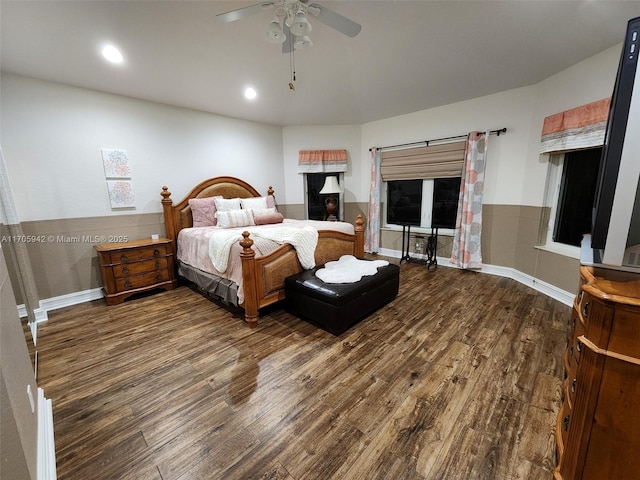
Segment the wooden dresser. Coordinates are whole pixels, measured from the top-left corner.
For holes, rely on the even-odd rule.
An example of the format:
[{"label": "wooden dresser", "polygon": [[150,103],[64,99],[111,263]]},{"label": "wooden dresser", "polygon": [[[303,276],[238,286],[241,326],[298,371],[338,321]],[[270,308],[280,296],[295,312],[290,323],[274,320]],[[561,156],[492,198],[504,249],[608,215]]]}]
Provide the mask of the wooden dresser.
[{"label": "wooden dresser", "polygon": [[568,329],[567,348],[564,359],[563,402],[556,421],[556,435],[558,464],[552,475],[558,480],[627,480],[640,478],[640,275],[607,269],[582,266],[580,271],[581,281],[580,289],[575,299]]},{"label": "wooden dresser", "polygon": [[120,303],[132,295],[142,292],[160,288],[168,290],[176,287],[176,282],[173,259],[173,249],[171,239],[161,238],[157,240],[137,240],[121,243],[111,243],[95,245],[100,266],[103,284],[103,289],[107,304],[111,305]]}]

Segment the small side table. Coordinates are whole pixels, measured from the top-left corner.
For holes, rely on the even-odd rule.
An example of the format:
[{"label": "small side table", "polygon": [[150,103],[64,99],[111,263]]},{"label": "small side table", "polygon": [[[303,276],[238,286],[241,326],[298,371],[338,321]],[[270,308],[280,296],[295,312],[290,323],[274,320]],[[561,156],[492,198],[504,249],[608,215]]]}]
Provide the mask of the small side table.
[{"label": "small side table", "polygon": [[118,304],[135,294],[152,290],[157,288],[168,290],[174,289],[177,283],[174,270],[174,257],[172,241],[166,238],[161,238],[157,240],[146,239],[120,243],[109,243],[95,245],[100,266],[105,298],[108,305]]}]

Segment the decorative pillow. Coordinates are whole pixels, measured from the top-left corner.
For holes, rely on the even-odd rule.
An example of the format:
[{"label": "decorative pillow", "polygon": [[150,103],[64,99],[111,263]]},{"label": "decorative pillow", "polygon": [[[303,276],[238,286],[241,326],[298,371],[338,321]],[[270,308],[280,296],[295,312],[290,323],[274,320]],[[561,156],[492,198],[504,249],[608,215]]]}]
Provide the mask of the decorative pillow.
[{"label": "decorative pillow", "polygon": [[275,213],[278,211],[274,208],[263,208],[259,209],[255,208],[257,209],[252,209],[252,212],[255,218],[256,215],[262,215]]},{"label": "decorative pillow", "polygon": [[217,211],[221,211],[238,210],[241,208],[240,199],[238,198],[228,199],[220,198],[216,198],[215,201]]},{"label": "decorative pillow", "polygon": [[256,214],[254,210],[254,216],[253,214],[255,225],[264,225],[269,224],[282,223],[284,219],[283,215],[277,212],[260,214]]},{"label": "decorative pillow", "polygon": [[226,228],[246,226],[250,226],[255,225],[252,212],[251,210],[233,209],[234,210],[222,211],[216,211],[217,223],[217,227]]},{"label": "decorative pillow", "polygon": [[223,198],[220,196],[217,197],[197,198],[189,199],[188,203],[191,209],[193,222],[193,226],[195,227],[216,226],[216,209],[215,198]]},{"label": "decorative pillow", "polygon": [[268,208],[267,201],[267,197],[251,197],[249,198],[244,198],[240,199],[241,205],[243,209],[264,209]]}]

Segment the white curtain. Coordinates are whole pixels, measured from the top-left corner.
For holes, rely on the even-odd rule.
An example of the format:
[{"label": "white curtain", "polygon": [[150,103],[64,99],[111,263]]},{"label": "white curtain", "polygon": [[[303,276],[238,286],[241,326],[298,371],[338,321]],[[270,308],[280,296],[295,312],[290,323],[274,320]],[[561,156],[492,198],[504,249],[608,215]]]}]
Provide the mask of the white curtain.
[{"label": "white curtain", "polygon": [[39,306],[39,299],[26,246],[25,237],[17,215],[3,153],[0,146],[0,224],[3,228],[0,235],[5,238],[1,245],[7,264],[11,266],[18,278],[12,280],[17,280],[18,285],[12,282],[14,290],[19,290],[25,305],[34,340],[36,342],[35,325],[36,320],[35,311]]},{"label": "white curtain", "polygon": [[379,251],[380,231],[380,204],[381,174],[380,168],[381,162],[381,151],[375,147],[370,150],[371,154],[371,167],[370,190],[370,195],[368,209],[368,217],[365,240],[365,251],[369,253],[376,253]]}]

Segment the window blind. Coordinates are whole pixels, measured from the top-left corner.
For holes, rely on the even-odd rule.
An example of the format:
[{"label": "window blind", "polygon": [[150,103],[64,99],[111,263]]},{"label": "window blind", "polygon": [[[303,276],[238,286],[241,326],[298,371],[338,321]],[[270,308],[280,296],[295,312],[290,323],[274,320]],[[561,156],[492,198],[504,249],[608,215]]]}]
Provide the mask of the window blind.
[{"label": "window blind", "polygon": [[549,116],[544,119],[539,153],[561,152],[603,146],[611,97],[604,99]]},{"label": "window blind", "polygon": [[460,177],[463,165],[466,140],[438,145],[404,149],[382,152],[381,169],[381,176],[384,181]]},{"label": "window blind", "polygon": [[347,172],[347,152],[345,148],[338,150],[299,150],[298,173]]}]

